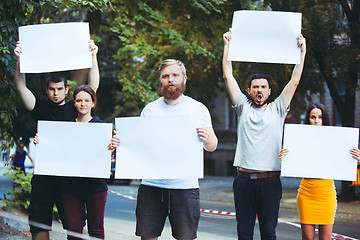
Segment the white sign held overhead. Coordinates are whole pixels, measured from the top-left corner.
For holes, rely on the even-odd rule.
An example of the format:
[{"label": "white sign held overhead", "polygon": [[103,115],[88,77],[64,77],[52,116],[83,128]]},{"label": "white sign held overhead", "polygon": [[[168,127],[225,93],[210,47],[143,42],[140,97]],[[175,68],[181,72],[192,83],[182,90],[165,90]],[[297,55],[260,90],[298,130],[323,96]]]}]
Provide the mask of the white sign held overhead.
[{"label": "white sign held overhead", "polygon": [[322,126],[291,124],[285,124],[284,133],[284,148],[288,149],[289,151],[282,160],[281,176],[289,177],[317,178],[322,179],[330,179],[350,181],[355,181],[357,172],[357,161],[350,153],[350,149],[354,148],[358,148],[359,129],[357,128]]},{"label": "white sign held overhead", "polygon": [[19,40],[21,45],[22,51],[20,55],[20,73],[37,73],[61,71],[80,69],[92,67],[92,60],[88,45],[90,40],[89,28],[89,24],[85,22],[77,23],[59,23],[45,24],[31,25],[19,27]]},{"label": "white sign held overhead", "polygon": [[301,51],[297,44],[297,38],[301,33],[301,22],[302,14],[293,12],[259,11],[242,10],[234,12],[232,26],[232,34],[229,49],[228,59],[232,61],[274,63],[297,64],[300,62],[300,55]]}]

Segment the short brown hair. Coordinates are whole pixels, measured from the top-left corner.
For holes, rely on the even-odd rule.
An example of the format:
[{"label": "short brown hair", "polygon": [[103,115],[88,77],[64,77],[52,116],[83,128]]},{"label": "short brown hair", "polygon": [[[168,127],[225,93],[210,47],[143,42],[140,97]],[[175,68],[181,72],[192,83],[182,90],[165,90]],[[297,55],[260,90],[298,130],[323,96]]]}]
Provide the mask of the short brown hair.
[{"label": "short brown hair", "polygon": [[49,82],[59,83],[60,82],[64,82],[64,87],[67,88],[68,86],[67,79],[63,76],[60,74],[56,73],[52,73],[46,80],[46,88],[47,90],[49,86]]},{"label": "short brown hair", "polygon": [[159,68],[158,67],[159,77],[160,77],[162,70],[171,65],[175,65],[175,64],[179,66],[181,68],[182,72],[184,75],[185,77],[186,75],[186,69],[184,63],[182,61],[173,59],[168,59],[164,60],[160,65]]}]

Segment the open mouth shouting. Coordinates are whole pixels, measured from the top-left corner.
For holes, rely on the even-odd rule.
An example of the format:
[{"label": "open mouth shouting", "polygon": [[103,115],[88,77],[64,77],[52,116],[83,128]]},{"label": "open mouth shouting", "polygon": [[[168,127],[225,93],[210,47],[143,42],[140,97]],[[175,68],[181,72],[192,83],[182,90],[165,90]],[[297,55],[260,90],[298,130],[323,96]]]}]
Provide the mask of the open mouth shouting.
[{"label": "open mouth shouting", "polygon": [[263,95],[260,93],[258,93],[256,97],[257,102],[261,102],[263,98]]}]

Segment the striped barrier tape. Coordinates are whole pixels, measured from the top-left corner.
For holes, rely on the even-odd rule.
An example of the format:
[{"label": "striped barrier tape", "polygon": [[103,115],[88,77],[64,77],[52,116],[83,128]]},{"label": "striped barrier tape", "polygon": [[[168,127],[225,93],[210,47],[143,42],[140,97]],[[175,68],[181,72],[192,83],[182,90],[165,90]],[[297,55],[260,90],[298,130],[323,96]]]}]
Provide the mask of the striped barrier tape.
[{"label": "striped barrier tape", "polygon": [[[219,211],[215,210],[200,209],[200,212],[207,213],[217,214],[224,215],[232,216],[236,216],[236,213],[234,212]],[[347,236],[335,233],[332,233],[332,239],[337,240],[360,240],[358,239]],[[114,194],[131,200],[135,200],[136,201],[137,199],[131,196],[128,196],[111,190],[107,190],[110,192]],[[299,224],[294,223],[278,219],[280,223],[281,222],[290,225],[300,228],[301,228],[301,225]],[[316,229],[316,232],[318,232],[318,229]]]},{"label": "striped barrier tape", "polygon": [[118,193],[109,189],[108,192],[112,193],[119,196],[132,200],[135,200],[136,202],[137,199],[131,196],[123,195],[125,194]]},{"label": "striped barrier tape", "polygon": [[234,216],[237,214],[233,212],[218,211],[212,210],[200,209],[200,212],[209,213],[217,214],[226,215]]}]

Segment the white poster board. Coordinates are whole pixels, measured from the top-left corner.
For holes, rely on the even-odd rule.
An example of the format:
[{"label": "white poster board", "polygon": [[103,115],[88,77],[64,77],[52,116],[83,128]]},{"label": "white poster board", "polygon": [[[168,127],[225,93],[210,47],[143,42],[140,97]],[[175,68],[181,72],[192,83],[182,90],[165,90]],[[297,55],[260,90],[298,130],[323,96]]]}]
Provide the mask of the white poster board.
[{"label": "white poster board", "polygon": [[353,148],[358,148],[359,132],[358,128],[305,125],[291,124],[285,124],[284,135],[284,148],[288,149],[289,153],[283,158],[282,163],[281,175],[289,177],[298,177],[343,180],[352,181],[356,180],[357,168],[357,160],[353,158],[349,150]]},{"label": "white poster board", "polygon": [[89,28],[89,24],[85,22],[78,22],[74,23],[61,23],[43,24],[31,25],[19,27],[19,40],[21,45],[22,51],[20,55],[20,73],[36,73],[62,71],[87,68],[92,68],[92,61],[91,54],[89,50],[89,43],[90,39]]},{"label": "white poster board", "polygon": [[41,175],[69,176],[82,177],[109,178],[111,165],[111,152],[108,147],[112,137],[112,123],[86,123],[72,122],[50,121],[38,121],[38,132],[39,142],[36,147],[36,159],[34,173]]},{"label": "white poster board", "polygon": [[116,118],[115,121],[117,135],[120,139],[120,145],[117,149],[116,154],[116,161],[115,178],[120,179],[165,179],[188,178],[203,178],[203,144],[197,134],[196,126],[191,119],[184,117],[129,117],[127,118]]},{"label": "white poster board", "polygon": [[228,59],[232,61],[258,62],[273,63],[279,63],[298,64],[300,60],[301,49],[297,45],[297,38],[301,33],[301,22],[302,14],[293,12],[261,11],[240,10],[235,12],[233,16],[231,41],[230,42]]}]

